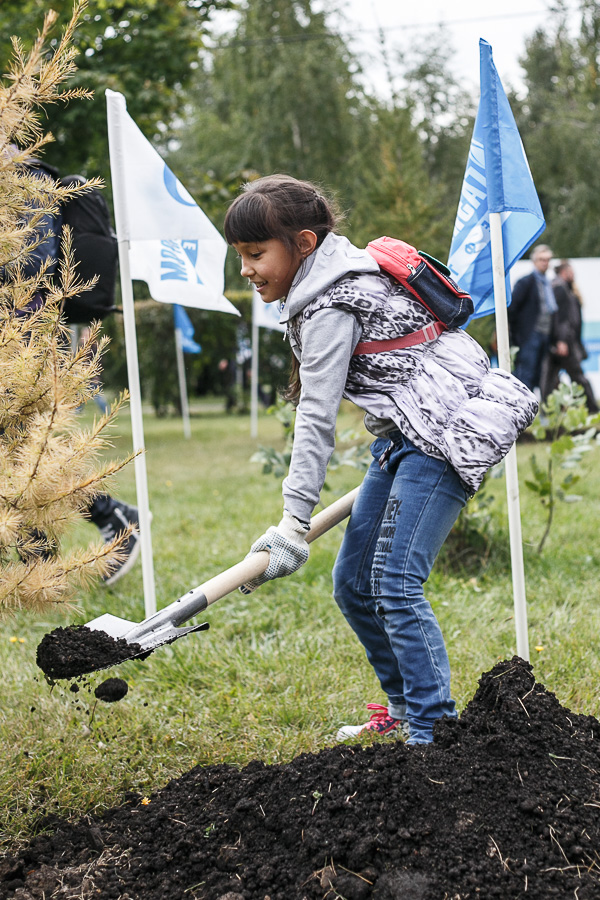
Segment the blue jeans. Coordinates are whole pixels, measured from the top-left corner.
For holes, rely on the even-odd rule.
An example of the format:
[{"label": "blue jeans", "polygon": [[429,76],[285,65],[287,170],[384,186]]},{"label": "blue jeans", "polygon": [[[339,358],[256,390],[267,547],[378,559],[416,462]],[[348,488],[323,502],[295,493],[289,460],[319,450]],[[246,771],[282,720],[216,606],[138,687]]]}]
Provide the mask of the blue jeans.
[{"label": "blue jeans", "polygon": [[443,637],[433,611],[422,590],[436,557],[467,499],[467,493],[455,471],[449,463],[426,455],[399,432],[393,432],[389,439],[377,439],[370,448],[374,459],[366,475],[355,503],[335,565],[333,575],[335,600],[360,641],[387,697],[389,713],[397,718],[407,717],[411,732],[408,743],[426,743],[432,741],[433,722],[444,715],[457,716],[450,692],[450,668]]}]

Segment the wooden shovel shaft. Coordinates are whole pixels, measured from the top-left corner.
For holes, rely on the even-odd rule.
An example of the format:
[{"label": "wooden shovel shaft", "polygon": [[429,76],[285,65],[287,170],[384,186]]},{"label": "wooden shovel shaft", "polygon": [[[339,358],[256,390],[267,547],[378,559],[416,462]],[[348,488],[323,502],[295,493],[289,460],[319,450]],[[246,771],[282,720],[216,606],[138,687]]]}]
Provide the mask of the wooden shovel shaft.
[{"label": "wooden shovel shaft", "polygon": [[[196,591],[202,593],[206,599],[208,606],[239,587],[243,584],[263,574],[269,564],[269,552],[261,551],[250,556],[201,585]],[[359,491],[358,487],[353,490],[311,518],[311,527],[306,537],[306,542],[310,543],[349,516],[355,499]]]},{"label": "wooden shovel shaft", "polygon": [[[159,646],[177,636],[176,629],[215,602],[247,582],[261,575],[268,566],[269,554],[266,550],[247,557],[237,564],[188,592],[177,600],[157,612],[142,622],[122,631],[120,622],[116,633],[131,643],[141,643],[145,646]],[[311,527],[306,537],[307,543],[313,541],[349,515],[359,489],[358,487],[313,517],[311,521]],[[105,628],[106,617],[100,617],[98,627]]]}]

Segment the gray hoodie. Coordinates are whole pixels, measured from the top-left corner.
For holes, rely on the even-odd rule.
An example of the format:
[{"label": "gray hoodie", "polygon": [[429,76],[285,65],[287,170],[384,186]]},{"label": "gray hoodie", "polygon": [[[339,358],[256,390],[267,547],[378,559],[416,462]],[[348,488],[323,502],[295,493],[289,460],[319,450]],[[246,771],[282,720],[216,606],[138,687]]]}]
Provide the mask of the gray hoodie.
[{"label": "gray hoodie", "polygon": [[365,426],[376,436],[398,429],[426,454],[450,461],[470,493],[476,491],[489,467],[502,460],[522,430],[532,422],[538,407],[534,395],[511,374],[489,368],[489,360],[480,346],[460,328],[446,331],[433,341],[407,349],[386,351],[379,354],[352,356],[357,342],[392,338],[417,331],[434,319],[427,309],[384,272],[366,251],[355,247],[344,237],[330,233],[299,271],[283,307],[280,320],[287,323],[291,347],[300,362],[301,394],[296,416],[293,450],[289,473],[283,484],[284,507],[301,521],[308,521],[319,498],[335,442],[336,417],[343,396],[365,409]]}]

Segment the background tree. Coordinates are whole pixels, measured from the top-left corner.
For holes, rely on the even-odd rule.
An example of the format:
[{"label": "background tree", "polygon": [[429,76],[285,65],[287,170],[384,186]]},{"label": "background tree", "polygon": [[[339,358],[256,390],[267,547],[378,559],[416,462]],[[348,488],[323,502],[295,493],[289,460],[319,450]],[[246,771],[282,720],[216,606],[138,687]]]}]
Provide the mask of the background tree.
[{"label": "background tree", "polygon": [[[206,46],[191,81],[176,132],[178,147],[168,155],[169,164],[214,222],[220,228],[227,206],[244,180],[279,170],[320,183],[334,194],[345,216],[340,228],[361,247],[378,234],[400,235],[443,259],[447,257],[470,136],[472,108],[450,71],[451,54],[441,33],[407,56],[394,59],[404,89],[387,100],[371,97],[363,87],[361,65],[334,27],[334,13],[319,11],[312,0],[252,0],[229,18],[231,25],[212,47]],[[190,311],[204,353],[186,360],[192,389],[221,391],[220,359],[235,357],[238,325],[211,315],[201,317]],[[140,364],[145,392],[162,412],[177,404],[176,381],[165,373],[157,377],[155,342],[161,324],[169,318],[144,306],[139,315]],[[289,349],[277,338],[261,355],[261,367],[269,359],[268,385],[281,384],[287,374]],[[114,350],[106,359],[106,377],[110,384],[124,383],[125,370],[119,362],[120,322],[108,322]],[[238,292],[244,287],[233,252],[227,260],[226,285]],[[242,336],[249,333],[249,303],[243,307]],[[267,332],[262,331],[261,344],[267,343]],[[171,362],[163,356],[166,369]]]},{"label": "background tree", "polygon": [[243,5],[236,28],[223,37],[207,59],[204,70],[197,75],[191,102],[197,112],[186,143],[194,142],[197,160],[218,162],[217,172],[224,174],[252,169],[262,174],[272,171],[274,164],[300,178],[310,178],[330,184],[335,180],[339,165],[349,162],[359,135],[355,120],[363,99],[353,75],[357,67],[342,39],[328,28],[325,13],[313,11],[311,0],[254,0]]},{"label": "background tree", "polygon": [[440,259],[447,260],[474,123],[476,98],[463,88],[453,70],[452,64],[456,54],[450,37],[444,25],[434,31],[411,41],[409,49],[398,55],[398,64],[405,87],[405,95],[410,98],[413,125],[417,130],[427,178],[436,194],[436,209],[433,216],[440,239],[444,244],[436,249]]},{"label": "background tree", "polygon": [[170,160],[194,195],[215,198],[214,215],[220,219],[242,180],[280,170],[322,184],[334,192],[342,209],[349,212],[343,227],[350,237],[361,243],[382,231],[402,235],[414,242],[427,243],[432,252],[447,252],[453,218],[439,219],[440,192],[428,177],[423,143],[413,121],[415,106],[410,96],[387,103],[367,95],[361,84],[361,62],[352,54],[339,34],[330,27],[328,14],[315,10],[313,0],[254,0],[243,5],[234,30],[225,34],[215,49],[203,55],[203,65],[196,73],[188,104],[189,114],[183,121],[179,132],[180,146]]},{"label": "background tree", "polygon": [[[71,76],[70,86],[84,85],[95,94],[93,100],[83,105],[75,103],[64,107],[46,106],[46,122],[57,143],[47,150],[46,158],[64,174],[75,172],[109,179],[105,92],[106,87],[123,93],[127,100],[129,112],[150,139],[167,139],[174,120],[181,109],[182,92],[197,64],[199,51],[203,46],[210,17],[215,10],[232,7],[231,0],[93,0],[83,14],[73,38],[73,46],[78,52],[78,71]],[[0,11],[0,59],[5,63],[10,52],[10,36],[17,33],[24,42],[33,41],[48,5],[46,0],[2,0]],[[63,25],[71,18],[73,0],[53,0],[52,6],[58,14],[58,23]],[[50,40],[50,48],[55,47],[58,39]]]},{"label": "background tree", "polygon": [[597,0],[580,0],[578,23],[574,29],[574,12],[561,1],[557,5],[546,29],[537,30],[528,42],[521,63],[525,71],[526,97],[518,105],[517,118],[547,222],[544,238],[559,256],[600,256],[600,169],[598,162],[600,151],[600,7]]}]

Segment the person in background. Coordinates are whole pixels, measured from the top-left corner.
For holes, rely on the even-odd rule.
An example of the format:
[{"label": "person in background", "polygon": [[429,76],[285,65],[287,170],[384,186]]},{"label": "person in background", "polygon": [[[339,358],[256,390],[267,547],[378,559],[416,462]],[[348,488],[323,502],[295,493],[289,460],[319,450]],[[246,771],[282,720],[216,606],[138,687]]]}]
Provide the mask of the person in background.
[{"label": "person in background", "polygon": [[589,413],[597,413],[599,409],[590,383],[583,373],[581,363],[588,356],[582,341],[582,301],[574,281],[574,270],[569,260],[562,260],[554,269],[556,276],[552,284],[558,310],[554,313],[552,325],[552,344],[543,368],[541,389],[543,400],[558,387],[560,370],[564,370],[572,381],[580,385],[584,390]]},{"label": "person in background", "polygon": [[517,281],[512,290],[512,300],[508,310],[508,317],[511,345],[518,348],[513,374],[530,389],[540,388],[542,367],[550,347],[553,316],[557,308],[552,286],[546,275],[552,258],[552,252],[547,245],[538,245],[532,250],[531,257],[534,268],[530,274]]},{"label": "person in background", "polygon": [[[138,509],[116,499],[105,493],[100,493],[81,514],[97,527],[105,543],[111,543],[116,536],[131,526],[132,530],[127,540],[120,549],[120,558],[113,561],[110,568],[102,578],[103,585],[112,585],[132,568],[140,553]],[[48,259],[47,275],[52,275],[57,271],[61,233],[63,222],[61,212],[44,216],[39,226],[39,232],[44,237],[31,253],[23,266],[24,276],[31,276],[37,273]],[[38,177],[58,179],[59,173],[55,168],[37,159],[31,159],[27,164],[27,169]],[[26,316],[44,304],[44,291],[40,290],[35,295],[26,310],[20,312]],[[34,534],[35,538],[46,544],[36,555],[52,555],[54,550],[44,535]],[[6,269],[0,269],[0,278],[10,277]]]},{"label": "person in background", "polygon": [[[93,382],[97,390],[94,395],[93,400],[100,410],[102,414],[106,414],[109,410],[109,405],[102,391],[102,385],[100,376]],[[88,340],[90,333],[90,326],[86,325],[79,331],[78,338],[78,342],[81,346]],[[97,349],[97,345],[95,342],[93,349]]]}]

